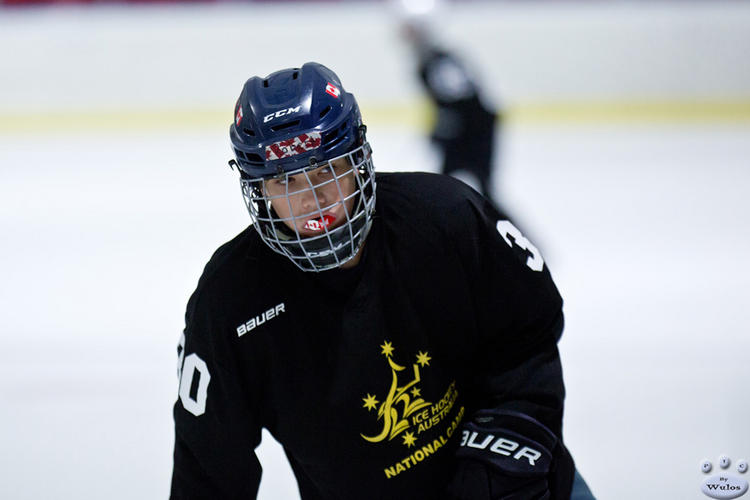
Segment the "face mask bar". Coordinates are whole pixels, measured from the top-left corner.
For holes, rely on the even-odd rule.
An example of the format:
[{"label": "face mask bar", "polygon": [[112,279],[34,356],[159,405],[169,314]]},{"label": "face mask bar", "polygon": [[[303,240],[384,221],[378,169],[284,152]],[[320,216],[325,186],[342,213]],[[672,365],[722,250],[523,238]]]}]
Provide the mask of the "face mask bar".
[{"label": "face mask bar", "polygon": [[[322,271],[338,267],[352,259],[360,249],[370,228],[375,205],[375,179],[369,143],[364,144],[348,153],[324,162],[268,179],[241,179],[242,192],[254,226],[263,240],[272,250],[285,256],[303,271]],[[307,195],[315,202],[306,213],[294,213],[292,198]],[[330,221],[332,211],[344,214],[345,220],[337,225]],[[281,218],[271,203],[284,207],[289,216]],[[326,190],[330,197],[322,206],[318,195],[321,190]]]}]

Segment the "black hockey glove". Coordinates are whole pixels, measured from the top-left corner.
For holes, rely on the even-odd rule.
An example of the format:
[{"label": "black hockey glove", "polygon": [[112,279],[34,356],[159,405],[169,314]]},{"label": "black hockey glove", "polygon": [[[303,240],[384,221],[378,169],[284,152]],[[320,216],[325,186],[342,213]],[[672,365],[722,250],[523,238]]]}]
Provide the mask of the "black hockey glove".
[{"label": "black hockey glove", "polygon": [[520,413],[498,410],[481,410],[462,426],[461,438],[457,452],[457,468],[447,490],[447,500],[548,500],[551,496],[548,478],[552,462],[552,453],[559,439],[545,426],[529,416]]}]

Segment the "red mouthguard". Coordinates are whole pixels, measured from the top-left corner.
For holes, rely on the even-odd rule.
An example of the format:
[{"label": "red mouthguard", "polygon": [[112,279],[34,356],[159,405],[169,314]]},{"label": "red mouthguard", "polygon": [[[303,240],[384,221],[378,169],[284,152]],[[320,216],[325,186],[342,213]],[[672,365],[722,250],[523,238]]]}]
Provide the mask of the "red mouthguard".
[{"label": "red mouthguard", "polygon": [[327,214],[318,219],[312,219],[307,221],[304,226],[305,229],[316,231],[321,231],[332,223],[336,220],[335,216]]}]

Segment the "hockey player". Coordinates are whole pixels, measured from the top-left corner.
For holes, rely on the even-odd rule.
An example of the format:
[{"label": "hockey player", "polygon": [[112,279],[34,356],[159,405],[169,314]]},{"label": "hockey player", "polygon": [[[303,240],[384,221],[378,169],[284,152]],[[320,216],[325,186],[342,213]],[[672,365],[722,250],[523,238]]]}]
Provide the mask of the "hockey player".
[{"label": "hockey player", "polygon": [[425,173],[375,174],[371,149],[357,103],[331,70],[315,62],[247,80],[237,103],[230,135],[242,189],[253,225],[219,248],[208,263],[187,308],[185,330],[179,346],[179,397],[174,408],[176,433],[171,499],[255,499],[262,469],[254,453],[264,427],[282,444],[299,484],[301,499],[569,499],[575,468],[561,437],[564,391],[557,343],[563,327],[562,302],[539,251],[479,194],[450,177]]},{"label": "hockey player", "polygon": [[441,158],[440,171],[463,180],[489,198],[494,199],[492,181],[495,150],[499,143],[499,133],[502,123],[502,114],[486,104],[479,85],[459,57],[437,44],[425,20],[417,17],[405,20],[401,26],[402,36],[413,49],[416,57],[418,77],[435,111],[435,117],[430,136],[432,142],[440,152]]}]

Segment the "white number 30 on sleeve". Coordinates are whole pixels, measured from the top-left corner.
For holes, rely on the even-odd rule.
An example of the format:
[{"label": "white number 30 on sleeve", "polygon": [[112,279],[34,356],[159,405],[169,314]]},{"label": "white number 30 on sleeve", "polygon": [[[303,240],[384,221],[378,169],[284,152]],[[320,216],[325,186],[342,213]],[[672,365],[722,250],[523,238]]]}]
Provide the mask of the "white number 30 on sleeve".
[{"label": "white number 30 on sleeve", "polygon": [[[521,233],[509,220],[499,220],[496,226],[497,230],[508,245],[512,248],[514,244],[529,253],[526,263],[529,268],[538,272],[542,271],[544,264],[543,259],[538,249],[527,239]],[[512,242],[509,237],[513,238]]]},{"label": "white number 30 on sleeve", "polygon": [[[184,408],[195,416],[201,416],[206,410],[207,391],[211,376],[205,362],[195,353],[185,356],[184,350],[185,338],[183,333],[179,344],[178,367],[179,389],[179,397]],[[195,392],[195,397],[192,397],[194,378],[198,373],[197,389]]]}]

